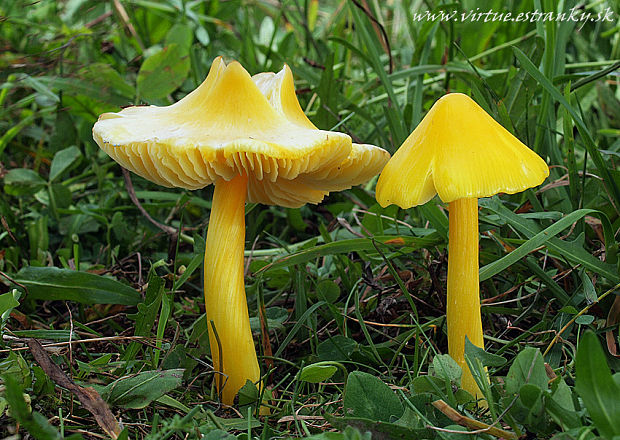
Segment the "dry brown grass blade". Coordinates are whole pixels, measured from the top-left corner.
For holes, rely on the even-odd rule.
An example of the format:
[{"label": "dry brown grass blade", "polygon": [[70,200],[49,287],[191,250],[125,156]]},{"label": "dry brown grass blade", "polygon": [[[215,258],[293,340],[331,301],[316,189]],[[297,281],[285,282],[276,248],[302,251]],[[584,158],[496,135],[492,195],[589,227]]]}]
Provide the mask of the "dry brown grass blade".
[{"label": "dry brown grass blade", "polygon": [[[487,433],[499,438],[508,439],[517,439],[518,437],[515,433],[504,430],[464,416],[451,407],[444,401],[440,399],[432,402],[433,406],[454,422],[469,429],[475,430],[475,432],[471,432],[468,434],[481,433]],[[454,431],[456,433],[462,434],[462,432]]]},{"label": "dry brown grass blade", "polygon": [[155,226],[171,236],[175,237],[177,233],[176,229],[170,226],[161,223],[152,218],[148,212],[143,208],[138,198],[137,197],[132,183],[130,174],[128,170],[122,167],[121,168],[122,172],[127,191],[130,198],[134,204],[139,210],[144,217]]},{"label": "dry brown grass blade", "polygon": [[606,322],[606,326],[610,328],[610,329],[606,331],[606,339],[608,351],[615,357],[620,357],[620,355],[617,350],[616,340],[614,336],[614,331],[612,327],[616,327],[620,321],[620,296],[616,296],[614,301],[609,311]]},{"label": "dry brown grass blade", "polygon": [[259,307],[259,320],[261,327],[261,331],[262,341],[264,353],[267,357],[265,360],[266,365],[270,370],[274,367],[273,354],[269,333],[267,328],[267,324],[266,309],[263,302]]},{"label": "dry brown grass blade", "polygon": [[144,50],[145,47],[140,37],[136,31],[133,25],[127,12],[122,4],[119,0],[113,0],[113,5],[130,34],[135,38],[141,48]]},{"label": "dry brown grass blade", "polygon": [[68,390],[76,396],[82,404],[94,417],[97,423],[107,435],[114,439],[117,439],[122,430],[107,404],[101,397],[96,390],[90,387],[82,387],[74,383],[50,358],[41,344],[35,339],[29,339],[27,343],[35,360],[44,371],[55,383]]}]

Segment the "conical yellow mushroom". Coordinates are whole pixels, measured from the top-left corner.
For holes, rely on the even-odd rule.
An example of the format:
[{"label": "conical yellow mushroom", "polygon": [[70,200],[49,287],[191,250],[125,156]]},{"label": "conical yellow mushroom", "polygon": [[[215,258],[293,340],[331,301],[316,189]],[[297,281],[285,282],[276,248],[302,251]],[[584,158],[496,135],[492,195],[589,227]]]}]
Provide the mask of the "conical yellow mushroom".
[{"label": "conical yellow mushroom", "polygon": [[250,329],[244,286],[243,259],[245,244],[244,205],[246,201],[291,207],[320,202],[327,193],[362,183],[378,173],[390,157],[387,152],[375,146],[352,144],[350,136],[342,133],[319,130],[307,119],[296,98],[292,74],[287,65],[278,73],[262,73],[251,77],[238,62],[227,64],[219,57],[214,60],[207,78],[199,87],[177,103],[166,107],[146,106],[126,108],[119,112],[102,114],[93,129],[93,137],[100,147],[121,165],[149,180],[164,186],[196,189],[215,184],[205,255],[205,296],[207,319],[215,325],[220,345],[209,327],[210,344],[215,369],[223,374],[217,376],[216,384],[224,403],[232,404],[235,395],[248,379],[258,384],[260,373]]},{"label": "conical yellow mushroom", "polygon": [[482,396],[465,362],[464,355],[465,335],[475,346],[484,347],[480,310],[478,254],[478,198],[491,196],[498,193],[516,193],[542,183],[549,173],[548,167],[542,159],[500,125],[469,97],[463,94],[453,93],[444,96],[436,102],[418,126],[393,156],[381,173],[376,190],[376,198],[383,208],[391,203],[406,208],[423,204],[438,194],[442,201],[449,203],[449,248],[447,302],[447,318],[449,354],[463,368],[462,387],[474,395]]}]

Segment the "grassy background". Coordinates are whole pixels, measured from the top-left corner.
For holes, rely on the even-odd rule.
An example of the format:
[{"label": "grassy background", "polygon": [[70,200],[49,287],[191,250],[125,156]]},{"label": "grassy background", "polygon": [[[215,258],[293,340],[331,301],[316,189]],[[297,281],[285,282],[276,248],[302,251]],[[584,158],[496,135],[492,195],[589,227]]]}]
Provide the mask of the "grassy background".
[{"label": "grassy background", "polygon": [[[474,430],[488,425],[532,438],[611,438],[620,434],[620,361],[614,357],[620,313],[618,257],[620,193],[619,12],[617,2],[599,1],[580,7],[578,14],[610,11],[614,21],[462,22],[415,21],[414,12],[475,11],[481,4],[471,1],[294,1],[0,0],[0,161],[1,165],[0,294],[0,433],[45,439],[78,436],[98,439],[106,434],[72,391],[58,387],[35,360],[26,338],[39,338],[54,362],[79,384],[94,386],[125,426],[121,438],[277,438],[313,436],[317,439],[413,438],[491,438],[504,435],[491,429],[472,435],[431,404],[439,398],[480,425],[460,420]],[[242,390],[236,410],[220,406],[214,391],[201,287],[201,266],[212,188],[192,192],[164,189],[133,175],[132,183],[141,205],[153,218],[183,233],[169,235],[147,220],[130,199],[120,169],[90,138],[98,114],[132,104],[168,105],[182,97],[202,82],[214,57],[239,60],[250,73],[279,70],[286,61],[293,71],[301,105],[318,128],[345,131],[357,142],[372,143],[394,152],[437,99],[447,92],[466,92],[508,129],[548,161],[552,174],[540,188],[480,201],[481,291],[487,352],[468,351],[474,370],[488,366],[493,385],[485,390],[489,408],[476,408],[458,386],[460,373],[446,355],[445,302],[448,221],[444,205],[437,199],[415,209],[379,208],[374,199],[374,183],[330,196],[320,205],[292,209],[250,205],[247,215],[248,303],[271,407],[269,415],[257,414],[258,390],[250,384]],[[576,1],[485,1],[485,7],[500,12],[568,12]]]}]

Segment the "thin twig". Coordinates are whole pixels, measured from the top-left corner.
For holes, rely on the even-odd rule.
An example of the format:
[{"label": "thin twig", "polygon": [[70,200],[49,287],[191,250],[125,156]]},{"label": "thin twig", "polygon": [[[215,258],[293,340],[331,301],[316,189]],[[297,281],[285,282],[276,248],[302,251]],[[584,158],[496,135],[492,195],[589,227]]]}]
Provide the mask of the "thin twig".
[{"label": "thin twig", "polygon": [[16,281],[9,276],[4,273],[5,272],[0,271],[0,275],[4,277],[12,283],[20,287],[25,290],[26,295],[30,294],[29,293],[28,288],[24,285]]},{"label": "thin twig", "polygon": [[562,333],[571,325],[575,322],[578,317],[586,313],[589,309],[595,305],[599,304],[601,300],[602,300],[610,294],[614,292],[620,288],[620,282],[613,287],[598,297],[596,301],[595,301],[583,308],[580,312],[576,314],[568,321],[566,325],[564,325],[552,340],[545,351],[544,350],[543,356],[546,356],[550,350],[557,341]]},{"label": "thin twig", "polygon": [[348,231],[352,234],[360,238],[367,238],[367,237],[360,233],[354,230],[350,224],[343,218],[341,217],[337,217],[337,222]]},{"label": "thin twig", "polygon": [[8,224],[8,223],[3,215],[0,215],[0,220],[2,225],[5,229],[10,237],[13,241],[13,242],[17,243],[17,241],[10,228]]},{"label": "thin twig", "polygon": [[384,27],[372,13],[366,7],[356,0],[352,0],[356,7],[357,7],[372,21],[374,26],[376,30],[378,29],[381,35],[384,44],[384,48],[389,58],[389,73],[391,74],[393,71],[393,66],[394,66],[392,54],[388,36],[386,31]]},{"label": "thin twig", "polygon": [[[153,338],[149,338],[140,336],[115,336],[111,337],[104,337],[88,339],[78,340],[79,343],[101,342],[106,341],[129,340],[135,340],[151,347],[156,348],[156,346],[144,341]],[[42,345],[43,348],[70,345],[71,343],[75,343],[75,341],[65,342],[51,343]],[[16,348],[4,349],[0,350],[0,353],[6,353],[16,351],[21,351],[28,350],[28,347],[18,347]]]},{"label": "thin twig", "polygon": [[172,236],[177,236],[177,230],[170,226],[161,223],[152,218],[148,212],[143,208],[139,201],[137,197],[132,183],[130,174],[128,170],[123,167],[121,167],[125,184],[130,198],[145,218],[154,225],[166,233]]},{"label": "thin twig", "polygon": [[105,13],[85,24],[84,27],[89,28],[90,28],[100,23],[114,14],[113,13],[112,11],[109,11]]}]

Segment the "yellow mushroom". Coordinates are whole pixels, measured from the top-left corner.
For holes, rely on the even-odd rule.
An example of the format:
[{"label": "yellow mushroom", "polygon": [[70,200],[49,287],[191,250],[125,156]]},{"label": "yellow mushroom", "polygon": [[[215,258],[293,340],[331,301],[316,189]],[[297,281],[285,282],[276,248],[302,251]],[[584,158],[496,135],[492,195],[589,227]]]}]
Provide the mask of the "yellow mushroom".
[{"label": "yellow mushroom", "polygon": [[465,362],[464,355],[465,335],[476,346],[484,348],[480,309],[478,253],[478,198],[489,197],[498,193],[516,193],[542,183],[549,173],[548,167],[542,159],[500,125],[469,97],[463,94],[453,93],[444,96],[436,102],[425,117],[384,168],[377,183],[376,196],[382,207],[395,204],[403,208],[424,204],[437,194],[443,202],[449,203],[449,251],[447,293],[447,319],[449,354],[463,368],[462,387],[474,395],[482,396]]},{"label": "yellow mushroom", "polygon": [[349,136],[342,133],[319,130],[307,119],[296,98],[291,70],[286,66],[278,73],[262,73],[251,77],[237,61],[227,64],[219,57],[214,60],[206,79],[198,88],[176,103],[167,107],[147,106],[129,107],[117,113],[103,113],[93,128],[93,136],[98,145],[122,166],[162,186],[195,189],[211,184],[215,185],[206,245],[204,284],[207,319],[213,322],[219,338],[219,345],[210,327],[209,334],[214,367],[223,375],[217,375],[216,384],[224,403],[232,404],[235,395],[248,379],[258,383],[260,374],[250,328],[244,285],[243,257],[245,246],[245,229],[244,206],[246,201],[296,208],[306,203],[318,203],[331,191],[344,189],[364,182],[379,172],[389,158],[388,152],[375,146],[353,144]]}]

